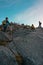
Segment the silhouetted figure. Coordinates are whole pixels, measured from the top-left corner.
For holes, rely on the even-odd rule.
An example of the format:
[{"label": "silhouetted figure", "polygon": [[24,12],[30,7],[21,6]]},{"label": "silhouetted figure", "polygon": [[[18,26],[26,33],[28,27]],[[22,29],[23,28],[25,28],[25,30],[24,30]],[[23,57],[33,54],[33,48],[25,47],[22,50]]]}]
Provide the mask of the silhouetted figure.
[{"label": "silhouetted figure", "polygon": [[39,20],[39,28],[41,28],[41,24],[42,24]]},{"label": "silhouetted figure", "polygon": [[34,30],[35,28],[33,24],[32,23],[31,29]]}]

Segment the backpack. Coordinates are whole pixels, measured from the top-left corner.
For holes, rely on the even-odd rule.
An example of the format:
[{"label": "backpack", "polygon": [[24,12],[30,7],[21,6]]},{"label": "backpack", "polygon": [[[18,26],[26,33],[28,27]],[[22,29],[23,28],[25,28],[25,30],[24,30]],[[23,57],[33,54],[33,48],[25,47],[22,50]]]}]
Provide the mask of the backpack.
[{"label": "backpack", "polygon": [[2,25],[6,25],[6,21],[4,20],[2,23]]}]

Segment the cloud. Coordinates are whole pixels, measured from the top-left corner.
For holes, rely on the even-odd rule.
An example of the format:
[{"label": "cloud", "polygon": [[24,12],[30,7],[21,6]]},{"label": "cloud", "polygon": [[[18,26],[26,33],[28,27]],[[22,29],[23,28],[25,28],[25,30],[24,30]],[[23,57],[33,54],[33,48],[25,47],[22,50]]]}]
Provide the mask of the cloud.
[{"label": "cloud", "polygon": [[38,24],[39,19],[42,23],[42,27],[43,25],[43,3],[42,5],[43,1],[43,0],[38,0],[38,4],[34,5],[33,7],[29,8],[26,10],[20,13],[15,16],[15,21],[18,22],[28,24],[32,25],[31,24],[33,23],[36,27]]}]

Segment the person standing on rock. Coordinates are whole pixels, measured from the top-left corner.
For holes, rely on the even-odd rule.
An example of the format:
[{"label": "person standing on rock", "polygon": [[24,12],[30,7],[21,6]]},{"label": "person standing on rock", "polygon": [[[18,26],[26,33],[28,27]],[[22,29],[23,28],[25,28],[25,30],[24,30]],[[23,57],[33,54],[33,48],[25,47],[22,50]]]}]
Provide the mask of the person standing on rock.
[{"label": "person standing on rock", "polygon": [[41,24],[42,24],[39,20],[39,28],[41,28]]},{"label": "person standing on rock", "polygon": [[8,17],[6,17],[4,21],[2,22],[4,33],[6,30],[9,25]]}]

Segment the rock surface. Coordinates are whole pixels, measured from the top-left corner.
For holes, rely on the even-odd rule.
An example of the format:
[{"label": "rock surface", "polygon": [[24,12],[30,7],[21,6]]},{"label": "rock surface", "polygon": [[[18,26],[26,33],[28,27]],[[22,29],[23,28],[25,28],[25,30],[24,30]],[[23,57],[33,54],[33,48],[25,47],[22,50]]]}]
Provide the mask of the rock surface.
[{"label": "rock surface", "polygon": [[[36,31],[32,32],[29,33],[29,34],[22,36],[24,35],[20,36],[19,36],[15,38],[14,39],[15,44],[19,53],[24,57],[26,57],[32,61],[34,61],[32,62],[36,65],[43,65],[43,30],[41,29],[36,29]],[[22,34],[22,33],[21,32],[21,34]]]},{"label": "rock surface", "polygon": [[[22,59],[22,64],[18,64],[21,65],[43,65],[43,29],[39,28],[38,28],[34,30],[26,30],[28,29],[22,30],[18,30],[13,32],[13,40],[7,44],[6,43],[6,47],[2,46],[0,46],[0,65],[18,65],[16,58],[17,59],[15,56],[18,56],[19,53],[21,55],[19,57],[22,56],[23,61]],[[6,40],[8,39],[9,41],[9,38],[6,34],[2,32],[3,33],[0,32],[1,33],[0,36],[0,40]],[[19,62],[21,62],[20,60]],[[8,38],[6,38],[6,37],[7,37]],[[18,58],[18,59],[19,59],[20,58]],[[4,39],[4,38],[5,38],[5,39]]]},{"label": "rock surface", "polygon": [[0,47],[0,65],[18,65],[16,61],[15,57],[9,49],[5,47],[1,46]]},{"label": "rock surface", "polygon": [[0,41],[9,41],[10,39],[8,35],[1,31],[0,32]]}]

